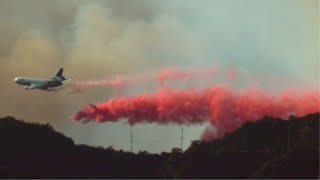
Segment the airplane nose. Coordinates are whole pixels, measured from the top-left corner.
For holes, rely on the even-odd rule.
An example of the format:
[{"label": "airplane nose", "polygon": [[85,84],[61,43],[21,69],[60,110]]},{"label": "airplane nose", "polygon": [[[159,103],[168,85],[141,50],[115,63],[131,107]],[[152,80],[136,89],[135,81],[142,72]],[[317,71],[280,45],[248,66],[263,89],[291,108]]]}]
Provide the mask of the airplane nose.
[{"label": "airplane nose", "polygon": [[14,80],[14,82],[17,82],[18,80],[17,76]]}]

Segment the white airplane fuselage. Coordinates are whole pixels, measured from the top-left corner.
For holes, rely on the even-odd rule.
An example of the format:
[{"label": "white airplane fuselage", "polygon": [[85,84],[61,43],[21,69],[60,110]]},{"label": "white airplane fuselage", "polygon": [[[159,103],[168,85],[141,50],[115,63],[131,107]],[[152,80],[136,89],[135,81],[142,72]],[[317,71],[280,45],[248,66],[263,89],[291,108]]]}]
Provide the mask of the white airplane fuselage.
[{"label": "white airplane fuselage", "polygon": [[28,89],[32,84],[36,84],[39,85],[38,89],[42,89],[45,90],[45,89],[57,87],[62,85],[63,83],[61,81],[50,79],[35,78],[31,77],[16,77],[14,80],[14,82],[20,85],[27,86],[24,88]]}]

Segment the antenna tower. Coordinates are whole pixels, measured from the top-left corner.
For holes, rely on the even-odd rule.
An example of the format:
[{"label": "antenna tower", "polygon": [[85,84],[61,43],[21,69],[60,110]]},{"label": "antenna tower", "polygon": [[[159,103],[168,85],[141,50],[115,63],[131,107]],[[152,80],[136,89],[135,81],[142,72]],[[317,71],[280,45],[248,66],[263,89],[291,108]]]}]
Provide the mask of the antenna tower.
[{"label": "antenna tower", "polygon": [[183,133],[183,126],[181,129],[181,146],[180,147],[182,151],[183,149],[183,142],[184,138]]},{"label": "antenna tower", "polygon": [[130,150],[132,153],[133,149],[133,131],[131,128],[130,135]]}]

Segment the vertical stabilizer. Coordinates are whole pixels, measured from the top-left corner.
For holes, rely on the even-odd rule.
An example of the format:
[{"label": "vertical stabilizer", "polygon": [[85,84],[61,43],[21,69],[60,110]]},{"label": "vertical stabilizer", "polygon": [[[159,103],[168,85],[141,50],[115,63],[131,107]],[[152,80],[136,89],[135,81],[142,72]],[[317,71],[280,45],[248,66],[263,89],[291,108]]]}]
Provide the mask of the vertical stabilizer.
[{"label": "vertical stabilizer", "polygon": [[60,68],[57,74],[55,75],[58,77],[62,77],[63,72],[63,68]]}]

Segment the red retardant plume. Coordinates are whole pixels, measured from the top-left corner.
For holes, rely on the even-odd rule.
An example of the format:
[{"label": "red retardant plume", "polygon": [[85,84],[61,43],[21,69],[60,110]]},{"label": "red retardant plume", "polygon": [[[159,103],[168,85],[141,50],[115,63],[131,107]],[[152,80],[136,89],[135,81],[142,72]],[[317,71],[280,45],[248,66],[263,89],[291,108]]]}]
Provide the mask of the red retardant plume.
[{"label": "red retardant plume", "polygon": [[237,91],[225,86],[213,86],[213,87],[201,90],[180,90],[164,88],[159,90],[153,94],[145,94],[136,96],[113,98],[101,103],[87,106],[72,116],[72,120],[79,121],[116,122],[125,117],[131,125],[138,123],[150,123],[167,124],[171,123],[178,124],[198,124],[209,121],[215,129],[214,133],[208,129],[204,132],[203,139],[210,139],[220,137],[227,132],[231,132],[240,126],[244,122],[257,120],[266,115],[274,117],[287,118],[292,114],[299,116],[319,112],[319,98],[320,92],[311,91],[299,92],[289,90],[274,94],[269,94],[253,88],[249,88],[244,91]]},{"label": "red retardant plume", "polygon": [[216,67],[214,66],[204,69],[202,68],[183,69],[177,67],[171,66],[173,67],[163,67],[159,70],[136,74],[126,75],[117,75],[112,77],[112,78],[101,80],[76,81],[76,82],[72,84],[72,87],[76,89],[82,89],[92,87],[104,86],[117,87],[124,87],[141,84],[146,82],[153,81],[158,81],[161,86],[164,86],[167,81],[171,79],[176,80],[186,80],[198,77],[207,78],[211,78],[215,75],[216,71]]}]

